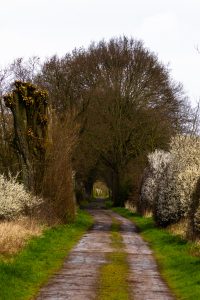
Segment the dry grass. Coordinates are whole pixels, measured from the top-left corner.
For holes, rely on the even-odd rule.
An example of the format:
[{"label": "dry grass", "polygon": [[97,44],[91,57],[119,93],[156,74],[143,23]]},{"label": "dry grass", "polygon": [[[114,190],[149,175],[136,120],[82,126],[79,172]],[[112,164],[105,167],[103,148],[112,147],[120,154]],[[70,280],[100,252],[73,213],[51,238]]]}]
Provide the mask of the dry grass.
[{"label": "dry grass", "polygon": [[13,221],[4,221],[0,222],[0,254],[5,255],[11,255],[16,253],[24,247],[26,243],[31,237],[41,235],[44,228],[44,226],[40,225],[37,221],[26,217]]},{"label": "dry grass", "polygon": [[[167,229],[171,234],[180,236],[182,238],[186,240],[187,240],[188,230],[188,224],[189,220],[187,219],[182,219],[182,220],[175,224],[169,226]],[[194,256],[200,257],[200,240],[196,240],[191,243],[189,247],[189,253]]]},{"label": "dry grass", "polygon": [[182,238],[186,238],[187,237],[188,221],[187,219],[182,219],[182,220],[175,224],[173,224],[168,227],[168,231],[173,234],[176,235],[178,235],[182,237]]},{"label": "dry grass", "polygon": [[129,210],[134,213],[138,210],[137,209],[136,206],[131,203],[132,202],[126,201],[125,204],[125,208]]},{"label": "dry grass", "polygon": [[189,253],[194,256],[200,257],[200,240],[193,242],[189,250]]}]

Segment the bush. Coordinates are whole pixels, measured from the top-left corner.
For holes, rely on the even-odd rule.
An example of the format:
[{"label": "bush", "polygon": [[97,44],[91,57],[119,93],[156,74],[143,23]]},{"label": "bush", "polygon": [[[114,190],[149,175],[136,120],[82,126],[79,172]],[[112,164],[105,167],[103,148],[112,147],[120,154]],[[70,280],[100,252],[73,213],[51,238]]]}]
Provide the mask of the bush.
[{"label": "bush", "polygon": [[145,170],[145,171],[141,188],[140,201],[140,205],[139,203],[140,210],[143,214],[149,212],[153,210],[156,199],[158,187],[161,178],[163,173],[164,173],[170,161],[171,157],[170,153],[166,152],[162,150],[155,150],[155,152],[148,155],[148,166]]},{"label": "bush", "polygon": [[166,169],[165,174],[160,178],[159,187],[157,191],[157,196],[154,209],[154,217],[158,225],[161,226],[165,227],[171,224],[175,223],[179,221],[181,217],[180,204],[180,199],[176,190],[176,178],[172,176],[174,176],[175,175],[171,169],[171,165],[169,165]]},{"label": "bush", "polygon": [[171,159],[170,163],[167,168],[165,173],[161,176],[158,191],[155,209],[155,218],[158,224],[162,226],[166,226],[177,222],[183,217],[188,217],[189,212],[191,207],[192,199],[192,195],[195,189],[196,184],[199,177],[200,171],[200,139],[195,136],[186,136],[178,135],[172,138],[170,146]]},{"label": "bush", "polygon": [[26,191],[24,186],[22,185],[24,184],[19,184],[16,179],[17,178],[10,177],[10,180],[6,179],[4,175],[0,175],[0,219],[13,219],[18,216],[26,213],[29,212],[35,207],[41,204],[42,200],[39,198],[34,196]]}]

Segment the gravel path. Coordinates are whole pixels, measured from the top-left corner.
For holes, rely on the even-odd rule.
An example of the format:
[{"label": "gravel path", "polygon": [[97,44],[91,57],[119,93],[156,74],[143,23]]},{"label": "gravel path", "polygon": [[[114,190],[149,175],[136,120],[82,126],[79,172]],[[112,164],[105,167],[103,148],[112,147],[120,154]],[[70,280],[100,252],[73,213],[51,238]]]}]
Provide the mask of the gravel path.
[{"label": "gravel path", "polygon": [[112,252],[110,236],[110,229],[113,217],[120,221],[121,225],[121,232],[125,246],[125,250],[128,256],[129,270],[128,281],[130,293],[130,299],[139,300],[170,300],[174,299],[160,275],[155,261],[153,257],[152,252],[147,245],[136,231],[134,224],[128,220],[111,211],[102,209],[93,209],[89,211],[95,219],[95,223],[92,229],[86,234],[83,237],[72,251],[65,261],[62,269],[51,279],[47,285],[42,288],[36,300],[62,300],[66,299],[75,300],[88,300],[96,299],[98,284],[99,269],[101,265],[107,263],[106,258],[106,253]]}]

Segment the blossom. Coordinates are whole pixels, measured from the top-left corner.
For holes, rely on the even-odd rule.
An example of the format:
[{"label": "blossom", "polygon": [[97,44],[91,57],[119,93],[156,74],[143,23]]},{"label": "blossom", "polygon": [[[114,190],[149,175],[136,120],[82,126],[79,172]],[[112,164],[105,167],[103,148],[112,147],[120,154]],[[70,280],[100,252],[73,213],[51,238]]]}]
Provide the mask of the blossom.
[{"label": "blossom", "polygon": [[29,210],[38,205],[42,202],[42,199],[33,195],[25,190],[25,187],[21,184],[17,182],[16,178],[12,178],[12,177],[8,180],[6,179],[4,175],[0,175],[0,218],[7,219],[13,219],[17,216],[23,214],[28,210]]},{"label": "blossom", "polygon": [[165,226],[169,224],[178,222],[182,217],[188,217],[192,201],[192,195],[195,189],[197,181],[199,177],[200,173],[200,138],[195,136],[185,135],[177,135],[171,139],[170,147],[171,159],[170,163],[167,168],[165,173],[160,179],[159,187],[157,191],[157,199],[155,207],[155,218],[159,225]]},{"label": "blossom", "polygon": [[153,209],[157,194],[158,185],[161,177],[171,159],[171,156],[169,152],[166,152],[162,150],[155,150],[155,152],[149,154],[148,157],[148,167],[146,168],[141,189],[140,201],[140,205],[141,211],[145,212],[146,211],[150,211]]}]

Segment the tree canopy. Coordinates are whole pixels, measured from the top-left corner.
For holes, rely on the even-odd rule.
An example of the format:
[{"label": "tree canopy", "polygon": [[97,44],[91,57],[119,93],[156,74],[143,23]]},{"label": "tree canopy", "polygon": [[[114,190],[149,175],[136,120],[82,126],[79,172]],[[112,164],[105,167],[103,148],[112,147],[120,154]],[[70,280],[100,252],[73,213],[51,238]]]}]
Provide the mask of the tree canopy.
[{"label": "tree canopy", "polygon": [[[120,205],[120,185],[129,163],[141,155],[158,148],[166,149],[171,136],[178,132],[183,130],[188,118],[186,100],[181,85],[176,83],[171,79],[169,71],[158,59],[156,55],[144,47],[142,42],[124,37],[112,39],[108,42],[102,41],[96,44],[92,43],[88,49],[75,50],[72,55],[68,55],[59,61],[55,56],[44,65],[43,73],[48,72],[53,63],[56,67],[52,68],[57,75],[52,77],[53,81],[57,78],[57,85],[47,82],[54,91],[53,105],[60,110],[60,101],[65,107],[76,108],[77,116],[82,125],[82,130],[80,134],[80,143],[74,158],[77,174],[82,174],[86,182],[91,174],[101,173],[109,183],[116,204]],[[64,96],[59,94],[64,92]]]}]

